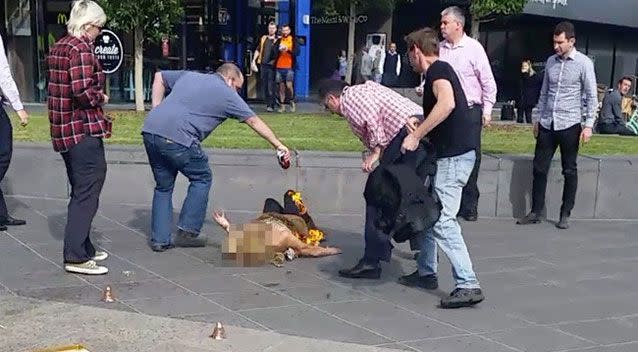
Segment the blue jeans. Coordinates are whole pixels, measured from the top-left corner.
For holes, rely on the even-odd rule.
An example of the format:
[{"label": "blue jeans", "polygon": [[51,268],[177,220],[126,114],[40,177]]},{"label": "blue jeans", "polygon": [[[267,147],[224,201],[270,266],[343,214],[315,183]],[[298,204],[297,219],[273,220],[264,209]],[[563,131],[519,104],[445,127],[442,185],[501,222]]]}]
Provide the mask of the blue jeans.
[{"label": "blue jeans", "polygon": [[442,158],[437,161],[437,171],[434,181],[435,190],[442,204],[443,208],[439,219],[432,229],[427,230],[421,242],[422,246],[417,261],[419,274],[423,276],[437,273],[437,243],[448,258],[452,265],[452,270],[457,288],[480,288],[479,282],[473,270],[471,259],[462,235],[461,228],[457,220],[457,214],[459,210],[463,188],[467,182],[473,169],[476,158],[475,150],[458,156],[447,158]]},{"label": "blue jeans", "polygon": [[196,237],[200,232],[205,219],[209,193],[212,183],[212,173],[208,163],[208,157],[197,143],[190,147],[186,147],[161,136],[143,133],[144,143],[156,184],[153,198],[151,222],[151,244],[167,245],[171,243],[171,231],[173,210],[172,205],[172,197],[176,176],[179,171],[190,180],[190,184],[181,211],[178,224],[178,228]]}]

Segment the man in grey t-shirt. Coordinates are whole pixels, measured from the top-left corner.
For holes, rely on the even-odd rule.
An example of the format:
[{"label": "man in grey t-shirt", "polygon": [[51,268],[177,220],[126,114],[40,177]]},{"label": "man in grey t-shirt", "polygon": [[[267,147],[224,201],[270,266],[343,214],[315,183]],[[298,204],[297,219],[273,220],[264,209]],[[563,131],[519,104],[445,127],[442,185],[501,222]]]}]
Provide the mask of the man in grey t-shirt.
[{"label": "man in grey t-shirt", "polygon": [[[146,118],[142,131],[145,147],[156,183],[153,200],[151,226],[151,248],[157,252],[162,252],[176,245],[183,247],[205,247],[205,240],[198,238],[205,218],[209,192],[212,182],[212,175],[207,156],[201,147],[201,142],[218,126],[230,117],[247,124],[279,151],[284,152],[284,158],[287,162],[290,157],[288,148],[282,144],[271,130],[249,107],[236,91],[242,87],[244,79],[238,67],[233,64],[223,64],[214,75],[185,71],[165,71],[156,73],[152,89],[152,109]],[[190,185],[182,207],[178,223],[179,230],[174,242],[171,238],[172,213],[172,194],[176,177],[179,171],[189,179]],[[167,89],[170,93],[164,98]]]},{"label": "man in grey t-shirt", "polygon": [[623,114],[622,107],[622,100],[630,91],[632,84],[632,79],[629,77],[624,77],[619,80],[617,89],[606,95],[603,101],[598,124],[598,129],[600,134],[636,135],[631,130],[627,128]]}]

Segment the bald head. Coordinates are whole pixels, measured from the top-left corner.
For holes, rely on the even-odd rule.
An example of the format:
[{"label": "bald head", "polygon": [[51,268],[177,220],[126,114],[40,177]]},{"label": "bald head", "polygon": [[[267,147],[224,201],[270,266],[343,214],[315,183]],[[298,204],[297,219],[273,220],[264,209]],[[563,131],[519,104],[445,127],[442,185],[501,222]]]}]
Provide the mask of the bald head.
[{"label": "bald head", "polygon": [[224,63],[215,71],[221,75],[230,86],[238,90],[241,89],[244,82],[244,78],[242,73],[240,69],[236,65],[232,63]]}]

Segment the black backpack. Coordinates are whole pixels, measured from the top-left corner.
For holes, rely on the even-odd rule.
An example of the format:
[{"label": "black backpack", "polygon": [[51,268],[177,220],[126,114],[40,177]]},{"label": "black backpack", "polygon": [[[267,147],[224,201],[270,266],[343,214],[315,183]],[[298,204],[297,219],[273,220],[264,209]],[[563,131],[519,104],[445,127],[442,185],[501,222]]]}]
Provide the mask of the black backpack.
[{"label": "black backpack", "polygon": [[438,221],[442,207],[438,198],[433,191],[433,185],[425,186],[426,178],[435,174],[435,162],[433,156],[424,151],[421,145],[417,151],[402,155],[393,163],[379,165],[370,175],[366,183],[364,197],[368,206],[373,206],[377,212],[377,218],[376,227],[393,238],[398,243],[404,242],[430,228]]}]

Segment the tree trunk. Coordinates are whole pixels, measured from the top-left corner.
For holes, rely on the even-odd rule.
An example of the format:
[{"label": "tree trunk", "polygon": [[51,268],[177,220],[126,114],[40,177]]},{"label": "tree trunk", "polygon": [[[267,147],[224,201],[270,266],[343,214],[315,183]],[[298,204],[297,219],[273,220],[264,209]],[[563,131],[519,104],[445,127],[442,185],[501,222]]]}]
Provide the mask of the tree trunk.
[{"label": "tree trunk", "polygon": [[471,30],[471,37],[474,39],[479,40],[480,38],[480,22],[478,19],[474,18],[472,19]]},{"label": "tree trunk", "polygon": [[134,32],[135,51],[134,56],[135,57],[134,62],[134,79],[135,99],[136,111],[145,111],[144,103],[143,70],[143,30],[141,27],[137,27]]},{"label": "tree trunk", "polygon": [[355,28],[356,6],[355,2],[351,0],[350,3],[349,15],[348,36],[348,53],[347,51],[348,62],[346,80],[349,84],[353,84],[356,76],[353,71],[354,66],[355,40]]}]

